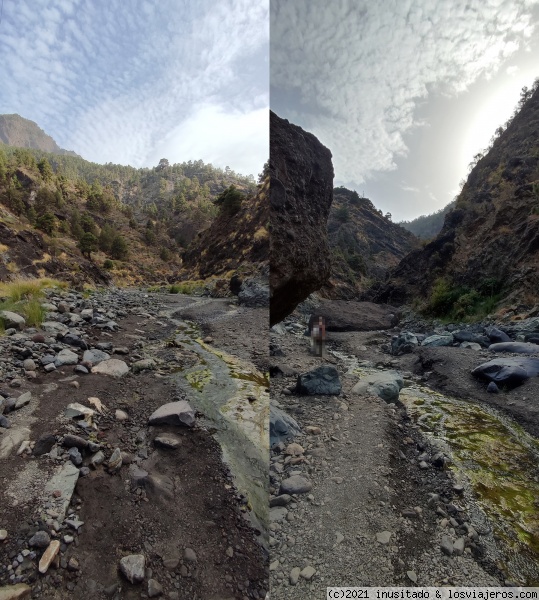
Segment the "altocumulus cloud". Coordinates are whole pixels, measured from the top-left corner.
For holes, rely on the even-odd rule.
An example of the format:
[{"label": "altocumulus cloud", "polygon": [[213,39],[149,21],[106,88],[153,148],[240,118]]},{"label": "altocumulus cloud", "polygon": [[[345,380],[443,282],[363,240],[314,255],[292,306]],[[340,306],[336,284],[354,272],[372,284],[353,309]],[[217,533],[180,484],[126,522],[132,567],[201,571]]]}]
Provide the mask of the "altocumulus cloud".
[{"label": "altocumulus cloud", "polygon": [[492,76],[514,52],[529,44],[535,29],[534,11],[539,4],[537,0],[387,0],[379,4],[354,0],[271,0],[271,106],[276,112],[311,131],[332,150],[337,180],[344,183],[361,184],[375,172],[395,170],[395,157],[406,155],[405,133],[420,125],[413,117],[418,104],[426,99],[430,91],[453,95],[463,92],[482,76]]},{"label": "altocumulus cloud", "polygon": [[[3,87],[0,99],[0,113],[16,112],[35,121],[63,147],[74,150],[89,160],[149,167],[165,156],[172,162],[194,159],[215,160],[216,165],[256,174],[268,156],[268,126],[259,114],[269,103],[268,63],[269,43],[269,0],[134,0],[127,2],[116,0],[21,0],[17,4],[6,1],[0,33],[0,78]],[[231,122],[242,127],[241,133],[236,140]]]}]

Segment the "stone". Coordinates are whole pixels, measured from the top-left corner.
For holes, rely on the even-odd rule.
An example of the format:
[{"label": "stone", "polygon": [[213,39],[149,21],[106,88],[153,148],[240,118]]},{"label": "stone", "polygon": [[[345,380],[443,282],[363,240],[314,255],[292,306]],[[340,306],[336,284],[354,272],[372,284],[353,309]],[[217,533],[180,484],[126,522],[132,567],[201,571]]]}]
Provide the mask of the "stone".
[{"label": "stone", "polygon": [[125,577],[133,584],[144,582],[145,574],[145,559],[144,555],[138,554],[136,555],[130,555],[123,557],[120,561],[120,570]]},{"label": "stone", "polygon": [[460,556],[464,553],[465,545],[465,539],[464,537],[460,537],[454,542],[453,547],[453,552],[456,556]]},{"label": "stone", "polygon": [[8,535],[8,534],[7,530],[3,529],[0,529],[0,542],[1,542],[7,539]]},{"label": "stone", "polygon": [[502,385],[508,388],[512,388],[522,384],[531,377],[539,375],[539,359],[530,357],[512,357],[495,359],[480,365],[471,371],[472,375],[483,380],[495,382],[498,386]]},{"label": "stone", "polygon": [[499,393],[499,389],[497,385],[494,381],[491,381],[488,385],[486,389],[487,392],[492,393]]},{"label": "stone", "polygon": [[307,580],[311,580],[314,575],[317,571],[311,566],[306,566],[300,573],[301,577]]},{"label": "stone", "polygon": [[53,434],[49,433],[43,433],[40,437],[36,442],[33,449],[33,454],[36,456],[40,456],[44,454],[49,453],[56,442],[56,438]]},{"label": "stone", "polygon": [[195,415],[194,411],[187,401],[183,400],[179,400],[179,401],[168,403],[157,409],[150,417],[148,421],[149,425],[158,425],[162,424],[171,425],[177,425],[192,426],[195,422]]},{"label": "stone", "polygon": [[87,363],[91,366],[93,366],[110,359],[110,355],[107,353],[98,349],[91,349],[85,351],[83,355],[83,362]]},{"label": "stone", "polygon": [[79,449],[83,449],[88,447],[89,443],[85,438],[71,434],[65,434],[62,441],[62,445],[68,448],[75,447]]},{"label": "stone", "polygon": [[[77,482],[79,475],[79,469],[70,462],[65,462],[59,467],[51,478],[46,484],[44,490],[46,497],[55,499],[50,502],[54,505],[54,510],[58,515],[58,520],[61,522],[64,518]],[[56,497],[54,493],[60,491],[60,495]]]},{"label": "stone", "polygon": [[41,574],[45,574],[47,571],[50,565],[60,551],[60,545],[61,545],[59,540],[52,540],[49,545],[40,559],[38,569]]},{"label": "stone", "polygon": [[441,548],[442,552],[448,556],[452,555],[454,550],[452,541],[448,536],[444,535],[443,534],[441,541]]},{"label": "stone", "polygon": [[56,370],[56,367],[54,363],[48,363],[50,364],[46,364],[44,367],[45,372],[49,373]]},{"label": "stone", "polygon": [[376,538],[377,542],[383,545],[387,545],[390,541],[392,534],[390,531],[384,531],[376,533]]},{"label": "stone", "polygon": [[70,403],[65,410],[65,416],[69,418],[84,418],[91,417],[95,414],[94,410],[79,403]]},{"label": "stone", "polygon": [[17,410],[28,404],[31,401],[32,397],[31,392],[26,392],[22,394],[22,395],[17,398],[14,408]]},{"label": "stone", "polygon": [[311,134],[281,118],[270,110],[270,152],[272,159],[270,166],[270,184],[271,238],[272,246],[270,280],[270,327],[281,321],[301,302],[325,284],[329,277],[331,266],[331,255],[327,238],[327,222],[333,196],[333,169],[330,152]]},{"label": "stone", "polygon": [[172,434],[160,434],[154,439],[154,443],[158,446],[169,449],[174,449],[180,446],[182,442],[181,438],[177,437]]},{"label": "stone", "polygon": [[50,543],[50,535],[45,531],[40,530],[35,533],[30,539],[28,543],[31,547],[42,548],[47,548]]},{"label": "stone", "polygon": [[156,364],[155,360],[150,358],[151,359],[145,359],[137,361],[131,365],[133,373],[137,373],[141,372],[145,370],[153,370],[156,368]]},{"label": "stone", "polygon": [[117,359],[108,359],[92,367],[91,372],[98,374],[102,374],[114,377],[122,377],[126,375],[129,371],[129,367],[124,361]]},{"label": "stone", "polygon": [[122,464],[122,454],[120,448],[115,448],[109,460],[107,465],[110,472],[116,472],[121,468]]},{"label": "stone", "polygon": [[381,371],[381,372],[370,374],[365,376],[353,387],[352,392],[357,394],[366,395],[374,395],[380,397],[386,402],[390,403],[399,401],[399,394],[404,385],[404,379],[397,371]]},{"label": "stone", "polygon": [[90,466],[94,467],[95,468],[99,465],[103,463],[105,459],[105,457],[104,453],[100,450],[93,455],[90,460]]},{"label": "stone", "polygon": [[391,343],[391,355],[398,356],[407,353],[411,353],[420,344],[415,334],[408,332],[403,332],[396,336],[393,337]]},{"label": "stone", "polygon": [[26,324],[26,320],[23,316],[11,311],[0,310],[0,320],[2,320],[4,324],[4,329],[13,328],[20,330],[23,330]]},{"label": "stone", "polygon": [[296,393],[303,395],[340,395],[342,388],[338,373],[334,366],[324,365],[307,373],[299,375],[297,379]]},{"label": "stone", "polygon": [[285,448],[284,453],[286,455],[295,456],[299,456],[303,454],[304,454],[304,450],[302,446],[299,444],[295,443],[291,443]]},{"label": "stone", "polygon": [[7,429],[8,429],[11,427],[11,423],[10,422],[4,415],[0,414],[0,427]]},{"label": "stone", "polygon": [[269,503],[270,509],[271,507],[282,506],[286,506],[292,499],[290,495],[288,494],[282,494],[275,497],[271,498]]},{"label": "stone", "polygon": [[31,597],[32,592],[32,588],[28,585],[24,583],[17,583],[19,584],[4,586],[0,587],[0,600],[23,600]]},{"label": "stone", "polygon": [[23,361],[23,368],[27,371],[35,371],[37,367],[35,361],[32,359],[28,358]]},{"label": "stone", "polygon": [[270,508],[269,513],[269,519],[270,523],[275,522],[281,521],[286,518],[288,513],[288,509],[283,506],[276,506]]},{"label": "stone", "polygon": [[161,596],[163,592],[163,588],[162,586],[157,580],[153,579],[149,579],[148,582],[148,596],[151,598]]},{"label": "stone", "polygon": [[407,572],[407,576],[413,583],[417,583],[417,575],[414,571],[410,570],[408,571]]},{"label": "stone", "polygon": [[298,423],[289,415],[281,409],[272,404],[270,407],[270,445],[273,446],[278,443],[301,433],[301,429]]},{"label": "stone", "polygon": [[427,337],[421,342],[421,346],[432,347],[438,347],[449,346],[454,343],[454,339],[453,335],[449,333],[450,334],[442,334],[444,335],[435,334]]},{"label": "stone", "polygon": [[460,347],[464,349],[468,349],[472,350],[477,351],[481,350],[482,346],[480,344],[472,342],[466,341],[460,343]]},{"label": "stone", "polygon": [[127,413],[124,411],[120,409],[116,409],[115,414],[116,421],[117,420],[121,422],[128,420],[129,417]]},{"label": "stone", "polygon": [[488,338],[492,344],[499,343],[508,342],[512,341],[508,334],[493,326],[485,328],[485,333]]},{"label": "stone", "polygon": [[302,570],[298,567],[294,567],[291,571],[289,577],[289,581],[290,585],[294,586],[298,583],[301,571]]},{"label": "stone", "polygon": [[194,550],[190,548],[185,548],[184,551],[184,560],[188,561],[189,562],[196,562],[197,560],[197,556]]},{"label": "stone", "polygon": [[309,492],[312,488],[312,483],[306,478],[300,475],[294,475],[290,477],[285,479],[281,483],[279,493],[282,494],[303,494]]},{"label": "stone", "polygon": [[59,367],[78,364],[79,359],[77,354],[68,349],[62,349],[57,355],[54,364],[57,368]]},{"label": "stone", "polygon": [[494,352],[508,352],[522,354],[534,354],[539,353],[539,345],[533,343],[525,342],[503,342],[499,343],[491,344],[488,349]]},{"label": "stone", "polygon": [[270,294],[269,287],[266,282],[256,278],[247,279],[242,282],[240,290],[238,294],[238,304],[243,306],[254,307],[265,307],[269,306]]},{"label": "stone", "polygon": [[72,448],[69,448],[68,453],[70,459],[75,466],[79,466],[82,465],[82,456],[78,448],[74,447],[70,447]]}]

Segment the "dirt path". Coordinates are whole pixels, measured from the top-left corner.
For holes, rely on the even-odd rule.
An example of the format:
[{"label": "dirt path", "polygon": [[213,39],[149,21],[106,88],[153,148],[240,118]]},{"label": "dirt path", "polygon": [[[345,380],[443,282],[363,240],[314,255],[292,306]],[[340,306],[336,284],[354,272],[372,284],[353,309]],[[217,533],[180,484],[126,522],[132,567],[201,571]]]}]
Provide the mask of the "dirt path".
[{"label": "dirt path", "polygon": [[[490,533],[457,487],[449,471],[434,466],[426,456],[433,457],[435,450],[404,409],[373,396],[353,393],[352,389],[360,377],[350,372],[352,359],[358,368],[401,369],[407,386],[419,383],[423,375],[411,373],[409,356],[403,364],[383,352],[383,347],[390,339],[390,331],[329,333],[326,359],[310,356],[309,338],[303,335],[305,323],[297,312],[294,317],[287,320],[287,333],[272,333],[272,348],[284,354],[272,356],[271,400],[297,421],[304,433],[293,439],[305,452],[297,451],[297,456],[287,455],[286,443],[273,450],[270,470],[272,507],[270,580],[273,600],[301,600],[325,598],[325,586],[453,585],[458,586],[503,585],[505,580],[489,550]],[[297,376],[321,365],[328,364],[337,367],[343,388],[341,396],[297,396],[294,391]],[[280,501],[279,489],[282,481],[293,475],[299,475],[311,481],[312,489],[306,493],[293,495],[288,504]],[[455,541],[462,537],[463,548],[444,553],[445,538]],[[309,426],[319,428],[314,435],[306,433]]]},{"label": "dirt path", "polygon": [[[231,474],[222,463],[220,448],[206,427],[148,426],[148,417],[163,404],[184,398],[170,374],[194,362],[194,352],[169,345],[176,327],[163,314],[172,312],[181,318],[185,309],[195,319],[200,308],[200,320],[213,337],[215,346],[241,330],[242,343],[236,354],[262,365],[264,318],[260,311],[235,307],[228,302],[173,296],[148,296],[136,291],[115,297],[114,302],[124,308],[117,333],[89,329],[90,346],[107,340],[122,351],[110,355],[131,365],[131,372],[120,379],[98,374],[75,375],[71,365],[47,374],[38,369],[38,378],[22,380],[21,387],[5,394],[31,392],[30,404],[8,415],[12,426],[0,438],[27,427],[25,438],[35,442],[44,434],[54,435],[53,455],[17,454],[18,444],[0,464],[0,528],[7,532],[6,540],[0,543],[0,585],[19,583],[31,586],[33,599],[166,597],[214,600],[264,598],[267,590],[267,553],[263,550],[260,534],[251,528],[245,498],[237,494]],[[68,433],[93,442],[103,453],[106,461],[79,478],[67,511],[71,526],[63,522],[45,486],[58,469],[70,463],[60,440]],[[85,430],[63,414],[68,404],[78,402],[89,407],[88,397],[98,397],[106,409],[94,415],[95,430]],[[37,562],[44,549],[28,544],[37,531],[43,531],[47,539],[60,541],[60,552],[44,576],[37,573]],[[145,564],[144,582],[132,584],[119,571],[120,560],[127,555],[144,555]],[[106,466],[115,448],[121,449],[123,466],[113,473]],[[134,374],[132,365],[140,359],[154,359],[154,367]],[[163,447],[156,438],[171,435],[176,448]],[[83,449],[84,466],[96,452]],[[227,349],[230,354],[236,351],[232,337]]]}]

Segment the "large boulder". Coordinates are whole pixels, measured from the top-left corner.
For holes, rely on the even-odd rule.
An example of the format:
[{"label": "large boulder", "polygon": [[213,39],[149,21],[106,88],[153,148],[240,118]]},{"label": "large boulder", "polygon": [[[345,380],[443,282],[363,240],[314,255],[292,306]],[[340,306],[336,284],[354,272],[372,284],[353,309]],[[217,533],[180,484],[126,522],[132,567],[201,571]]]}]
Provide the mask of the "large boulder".
[{"label": "large boulder", "polygon": [[11,311],[3,310],[0,313],[0,320],[2,320],[6,329],[11,328],[19,329],[20,330],[24,329],[26,322],[23,316]]},{"label": "large boulder", "polygon": [[493,382],[498,385],[502,385],[508,388],[513,388],[523,383],[531,377],[539,375],[539,359],[527,357],[516,357],[514,358],[501,358],[492,360],[479,366],[472,370],[472,375],[487,382]]},{"label": "large boulder", "polygon": [[363,377],[353,388],[351,392],[363,395],[374,395],[379,397],[390,404],[399,400],[399,394],[404,385],[404,381],[401,375],[395,371],[381,371]]},{"label": "large boulder", "polygon": [[502,342],[489,345],[489,351],[500,352],[508,352],[522,354],[534,354],[539,353],[539,345],[534,343],[520,342]]},{"label": "large boulder", "polygon": [[362,331],[385,330],[389,329],[396,325],[398,318],[396,315],[397,309],[387,305],[380,305],[369,302],[361,302],[342,300],[336,300],[320,299],[314,311],[314,317],[323,316],[325,320],[327,331],[347,332],[348,331]]},{"label": "large boulder", "polygon": [[240,305],[251,307],[265,307],[269,306],[269,289],[267,283],[256,279],[249,279],[242,282],[238,296],[238,301]]},{"label": "large boulder", "polygon": [[333,197],[333,178],[334,174],[330,151],[321,144],[315,136],[279,117],[270,111],[270,207],[271,211],[270,286],[270,325],[278,323],[291,313],[298,304],[328,281],[330,273],[330,253],[327,238],[327,221]]},{"label": "large boulder", "polygon": [[339,395],[342,388],[338,373],[334,366],[324,365],[307,373],[299,375],[297,380],[296,393],[304,395]]}]

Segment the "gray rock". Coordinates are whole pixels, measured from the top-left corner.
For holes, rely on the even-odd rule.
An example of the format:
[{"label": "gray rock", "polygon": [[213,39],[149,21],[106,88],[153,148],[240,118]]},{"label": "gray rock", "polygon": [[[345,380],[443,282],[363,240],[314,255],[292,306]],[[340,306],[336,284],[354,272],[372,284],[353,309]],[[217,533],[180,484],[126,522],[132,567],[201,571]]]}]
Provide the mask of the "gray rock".
[{"label": "gray rock", "polygon": [[281,521],[285,519],[288,513],[288,509],[283,506],[276,506],[270,508],[269,513],[269,518],[270,522],[277,522]]},{"label": "gray rock", "polygon": [[0,320],[2,320],[4,324],[5,329],[12,328],[20,330],[24,329],[26,322],[24,317],[18,314],[11,311],[1,310],[0,313]]},{"label": "gray rock", "polygon": [[55,360],[55,356],[53,355],[48,354],[46,355],[45,355],[40,358],[40,362],[42,366],[45,366],[49,364],[53,364]]},{"label": "gray rock", "polygon": [[251,307],[265,307],[269,306],[269,297],[270,299],[269,287],[267,283],[256,279],[247,279],[241,284],[241,288],[238,294],[238,304]]},{"label": "gray rock", "polygon": [[185,548],[184,553],[184,559],[189,562],[196,562],[197,560],[197,556],[194,550],[190,548]]},{"label": "gray rock", "polygon": [[174,449],[180,446],[182,442],[181,438],[178,437],[172,434],[161,434],[154,439],[154,443],[158,446],[169,449]]},{"label": "gray rock", "polygon": [[70,447],[72,448],[69,448],[68,453],[70,459],[75,466],[80,466],[82,463],[82,456],[78,448],[74,447]]},{"label": "gray rock", "polygon": [[13,407],[17,410],[28,404],[31,400],[32,396],[30,391],[24,393],[16,399],[15,406]]},{"label": "gray rock", "polygon": [[454,542],[453,547],[453,553],[458,556],[460,556],[464,553],[465,545],[465,539],[464,537],[460,537]]},{"label": "gray rock", "polygon": [[392,534],[390,531],[384,531],[376,533],[376,538],[377,542],[383,545],[387,545],[390,542]]},{"label": "gray rock", "polygon": [[59,367],[71,365],[76,365],[79,359],[77,354],[68,349],[63,349],[58,353],[54,362],[55,366]]},{"label": "gray rock", "polygon": [[499,389],[495,382],[491,381],[488,385],[486,391],[490,393],[499,393]]},{"label": "gray rock", "polygon": [[69,333],[69,327],[60,322],[56,321],[47,321],[42,323],[41,328],[45,332],[54,336],[57,335],[63,336]]},{"label": "gray rock", "polygon": [[144,555],[139,554],[137,555],[130,555],[123,557],[120,561],[120,570],[125,577],[133,584],[140,583],[145,579],[145,559]]},{"label": "gray rock", "polygon": [[187,401],[183,400],[179,400],[179,401],[168,403],[157,409],[149,418],[149,425],[158,425],[163,424],[192,426],[195,421],[195,415],[194,411]]},{"label": "gray rock", "polygon": [[291,496],[288,494],[282,494],[280,495],[270,499],[269,507],[286,506],[292,500]]},{"label": "gray rock", "polygon": [[104,453],[100,450],[94,454],[91,458],[90,461],[90,465],[94,467],[94,468],[103,463],[105,459],[105,457]]},{"label": "gray rock", "polygon": [[116,472],[121,468],[122,464],[122,456],[120,448],[115,448],[108,462],[108,468],[110,472]]},{"label": "gray rock", "polygon": [[488,337],[491,343],[495,343],[510,342],[511,340],[508,334],[493,326],[485,328],[485,333]]},{"label": "gray rock", "polygon": [[54,509],[58,514],[58,521],[60,522],[64,519],[66,511],[69,505],[77,481],[79,476],[79,469],[70,462],[64,462],[45,486],[45,497],[53,498],[53,492],[60,491],[60,496],[54,499]]},{"label": "gray rock", "polygon": [[391,344],[391,354],[397,356],[407,353],[411,353],[419,344],[417,337],[412,333],[407,332],[403,332],[397,336],[393,337]]},{"label": "gray rock", "polygon": [[539,358],[523,357],[512,357],[495,359],[482,364],[471,371],[472,375],[480,379],[494,382],[498,385],[502,385],[511,388],[520,385],[530,378],[539,375]]},{"label": "gray rock", "polygon": [[35,361],[29,358],[24,360],[23,364],[23,368],[27,371],[35,371],[37,367]]},{"label": "gray rock", "polygon": [[480,344],[473,342],[466,341],[460,343],[460,347],[464,349],[470,349],[476,351],[477,351],[481,350],[482,346]]},{"label": "gray rock", "polygon": [[298,423],[289,415],[281,409],[270,404],[270,445],[272,446],[279,442],[295,436],[302,432]]},{"label": "gray rock", "polygon": [[300,475],[294,475],[282,481],[280,487],[279,494],[301,494],[309,492],[312,488],[312,483],[306,478]]},{"label": "gray rock", "polygon": [[92,373],[98,373],[115,377],[121,377],[126,375],[129,371],[129,367],[125,362],[118,359],[109,359],[104,361],[103,361],[93,367],[92,368]]},{"label": "gray rock", "polygon": [[30,539],[28,543],[32,547],[43,548],[47,548],[50,543],[50,535],[45,531],[40,530],[35,533]]},{"label": "gray rock", "polygon": [[452,334],[448,333],[449,334],[437,335],[439,334],[432,335],[424,339],[421,344],[422,346],[431,347],[436,347],[449,346],[454,343],[454,338]]},{"label": "gray rock", "polygon": [[33,453],[36,457],[50,452],[56,442],[56,438],[53,434],[49,433],[43,433],[40,437],[36,442],[33,449]]},{"label": "gray rock", "polygon": [[153,579],[149,579],[148,584],[148,596],[151,598],[160,596],[163,592],[163,588],[162,586],[157,580]]},{"label": "gray rock", "polygon": [[44,366],[44,368],[45,372],[49,373],[56,370],[56,367],[54,363],[50,363]]},{"label": "gray rock", "polygon": [[131,365],[133,373],[137,373],[141,372],[145,370],[152,370],[156,368],[156,364],[155,360],[150,358],[151,359],[145,359],[137,361]]},{"label": "gray rock", "polygon": [[289,577],[289,581],[290,585],[294,586],[298,583],[301,571],[302,570],[298,567],[294,567],[291,571]]},{"label": "gray rock", "polygon": [[307,373],[298,376],[296,388],[296,393],[304,395],[340,395],[342,388],[338,373],[334,366],[324,365]]},{"label": "gray rock", "polygon": [[441,549],[443,553],[449,556],[451,556],[452,555],[454,551],[453,544],[452,540],[447,536],[443,534],[441,541]]},{"label": "gray rock", "polygon": [[11,428],[11,424],[9,420],[2,414],[0,414],[0,427],[7,429]]},{"label": "gray rock", "polygon": [[110,355],[105,352],[98,349],[93,349],[89,350],[86,350],[83,355],[83,362],[89,363],[91,366],[96,365],[106,360],[110,360]]},{"label": "gray rock", "polygon": [[75,447],[81,449],[88,448],[88,440],[79,436],[74,435],[70,434],[66,434],[63,438],[62,445],[68,448]]},{"label": "gray rock", "polygon": [[508,352],[522,354],[534,354],[539,353],[539,345],[531,343],[521,342],[505,342],[501,343],[496,343],[489,346],[489,351],[500,352]]},{"label": "gray rock", "polygon": [[385,401],[389,403],[398,401],[400,391],[404,385],[403,377],[397,371],[382,371],[382,372],[370,374],[364,377],[353,387],[352,392],[363,395],[375,395],[381,398]]}]

